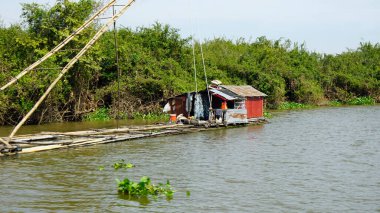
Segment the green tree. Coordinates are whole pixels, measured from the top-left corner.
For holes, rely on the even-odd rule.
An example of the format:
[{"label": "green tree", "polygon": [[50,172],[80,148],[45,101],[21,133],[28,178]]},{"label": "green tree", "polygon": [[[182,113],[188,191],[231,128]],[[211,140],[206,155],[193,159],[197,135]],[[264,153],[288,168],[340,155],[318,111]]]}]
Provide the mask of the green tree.
[{"label": "green tree", "polygon": [[[156,23],[149,27],[141,27],[134,30],[127,28],[117,30],[119,62],[121,72],[120,87],[118,85],[118,72],[115,60],[114,33],[109,30],[79,61],[58,85],[32,118],[29,123],[35,123],[70,120],[81,120],[89,112],[102,110],[115,118],[119,109],[125,118],[137,113],[152,113],[160,111],[167,98],[186,92],[195,90],[192,47],[191,38],[181,38],[179,30],[164,24]],[[336,55],[315,53],[308,51],[305,44],[293,43],[286,39],[270,40],[265,37],[260,37],[250,42],[242,38],[233,41],[223,38],[202,41],[208,80],[219,79],[225,84],[249,84],[267,94],[267,107],[275,108],[286,102],[297,102],[307,104],[325,104],[329,99],[348,103],[361,97],[371,97],[380,102],[380,44],[367,42],[360,43],[357,49],[346,51]],[[0,84],[4,84],[22,70],[45,54],[80,26],[101,3],[96,0],[82,0],[76,1],[60,0],[52,7],[36,4],[23,4],[22,23],[5,27],[0,21]],[[0,124],[14,124],[27,112],[62,68],[88,41],[100,27],[94,24],[83,32],[56,55],[43,63],[38,69],[23,77],[19,82],[0,94]],[[200,41],[195,44],[198,89],[205,89],[202,60],[200,52]],[[117,97],[119,88],[121,99]]]}]

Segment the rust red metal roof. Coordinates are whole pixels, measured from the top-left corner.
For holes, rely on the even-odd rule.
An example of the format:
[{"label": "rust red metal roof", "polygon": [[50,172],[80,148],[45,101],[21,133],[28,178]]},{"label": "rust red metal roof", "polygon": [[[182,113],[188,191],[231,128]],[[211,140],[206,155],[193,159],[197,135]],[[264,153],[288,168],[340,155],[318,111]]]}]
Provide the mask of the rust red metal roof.
[{"label": "rust red metal roof", "polygon": [[256,89],[251,86],[247,85],[242,86],[228,85],[220,85],[220,87],[224,88],[231,91],[236,94],[241,96],[248,97],[259,97],[268,96],[264,93],[263,93]]}]

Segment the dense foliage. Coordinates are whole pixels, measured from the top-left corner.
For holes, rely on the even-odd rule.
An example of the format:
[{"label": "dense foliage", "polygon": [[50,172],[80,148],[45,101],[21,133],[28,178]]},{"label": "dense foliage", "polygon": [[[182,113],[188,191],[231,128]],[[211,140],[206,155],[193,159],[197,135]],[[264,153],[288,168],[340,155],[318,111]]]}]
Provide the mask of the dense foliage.
[{"label": "dense foliage", "polygon": [[[107,32],[102,38],[73,68],[57,86],[29,122],[36,123],[69,120],[77,120],[92,117],[87,114],[101,109],[100,115],[106,111],[106,116],[115,117],[118,108],[125,118],[133,115],[158,112],[168,97],[195,89],[192,62],[193,58],[190,38],[181,38],[178,30],[155,22],[151,27],[143,27],[135,29],[119,29],[117,33],[120,59],[121,81],[121,100],[117,102],[117,74],[113,32]],[[314,105],[327,104],[329,100],[350,103],[358,98],[380,101],[380,44],[361,43],[356,50],[348,50],[338,55],[322,54],[308,51],[305,46],[286,40],[271,41],[261,36],[254,41],[241,40],[233,41],[221,38],[205,41],[203,46],[206,62],[208,79],[219,79],[225,84],[246,84],[251,85],[269,95],[267,99],[267,107],[278,108],[284,102],[291,102]],[[97,0],[81,0],[74,2],[59,0],[52,8],[36,4],[23,4],[22,23],[6,27],[0,24],[0,82],[1,86],[22,70],[45,54],[83,23],[99,4]],[[15,124],[32,106],[65,64],[76,54],[96,31],[98,27],[95,23],[55,56],[43,63],[40,67],[23,78],[15,85],[0,93],[0,124]],[[205,88],[204,78],[198,43],[196,47],[198,72],[198,87]]]}]

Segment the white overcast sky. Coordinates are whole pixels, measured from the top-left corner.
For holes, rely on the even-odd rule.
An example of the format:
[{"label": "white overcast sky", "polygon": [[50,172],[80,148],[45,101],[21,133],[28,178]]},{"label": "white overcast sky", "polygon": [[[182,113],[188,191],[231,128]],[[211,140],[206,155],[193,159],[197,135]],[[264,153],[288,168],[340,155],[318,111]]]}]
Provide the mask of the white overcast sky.
[{"label": "white overcast sky", "polygon": [[[224,37],[230,39],[244,38],[253,40],[260,36],[265,36],[270,39],[284,38],[299,43],[305,42],[309,50],[324,53],[339,53],[349,49],[356,49],[360,42],[370,41],[376,43],[380,42],[380,0],[249,0],[136,0],[136,2],[118,22],[119,26],[125,26],[134,28],[138,26],[149,26],[156,21],[170,25],[181,30],[181,34],[185,36],[192,35],[199,39],[219,37]],[[0,19],[7,25],[20,22],[21,7],[20,3],[36,3],[53,5],[56,0],[0,0],[1,4],[0,11]],[[122,2],[127,0],[118,0]]]}]

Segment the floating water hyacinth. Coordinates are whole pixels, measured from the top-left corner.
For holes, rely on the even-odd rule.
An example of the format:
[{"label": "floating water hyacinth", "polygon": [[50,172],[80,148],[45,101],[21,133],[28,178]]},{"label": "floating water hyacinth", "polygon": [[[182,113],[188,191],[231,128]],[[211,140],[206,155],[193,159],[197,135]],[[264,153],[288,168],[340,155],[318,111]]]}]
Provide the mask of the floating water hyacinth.
[{"label": "floating water hyacinth", "polygon": [[121,169],[127,169],[135,167],[135,165],[131,163],[126,163],[124,159],[122,159],[117,162],[113,164],[113,168],[116,170]]},{"label": "floating water hyacinth", "polygon": [[126,177],[123,181],[117,180],[118,188],[118,192],[125,195],[129,195],[137,197],[152,195],[153,196],[165,195],[168,198],[172,198],[175,191],[172,188],[168,179],[166,184],[159,183],[157,186],[151,183],[151,179],[147,176],[143,176],[140,180],[140,182],[136,182],[132,181],[127,178]]}]

